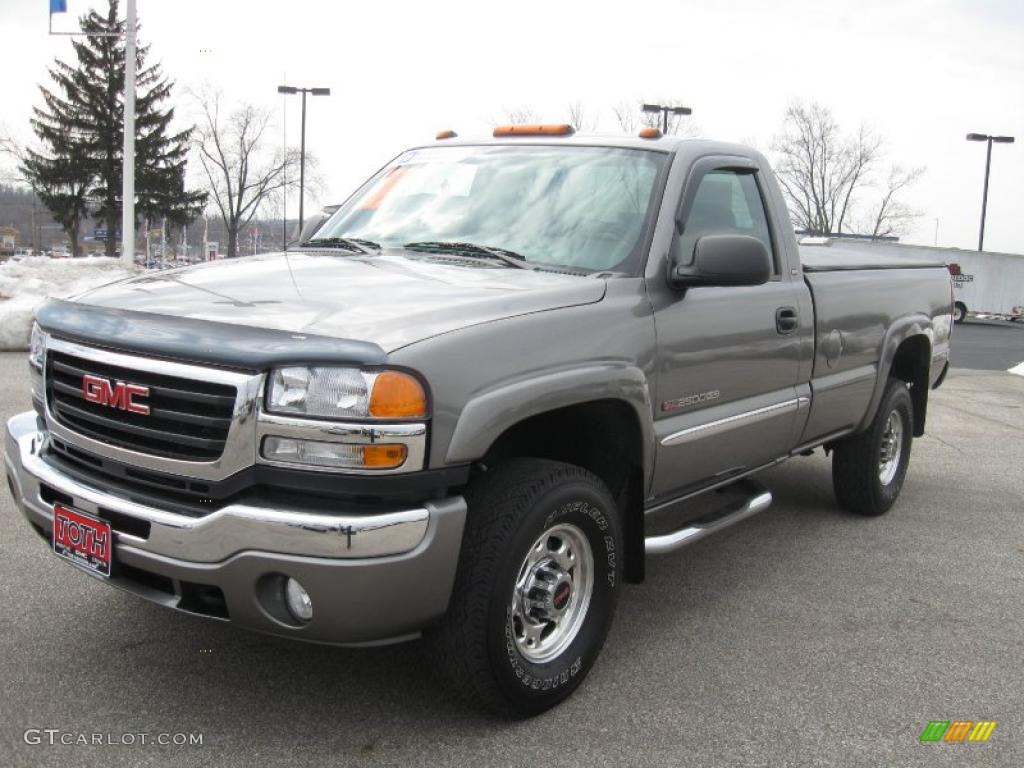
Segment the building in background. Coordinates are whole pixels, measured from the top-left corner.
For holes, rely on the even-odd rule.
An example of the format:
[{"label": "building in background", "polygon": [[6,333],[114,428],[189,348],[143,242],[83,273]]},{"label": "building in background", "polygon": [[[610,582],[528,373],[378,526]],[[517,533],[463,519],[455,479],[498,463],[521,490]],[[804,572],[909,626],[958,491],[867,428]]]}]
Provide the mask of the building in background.
[{"label": "building in background", "polygon": [[18,229],[8,226],[0,227],[0,258],[6,259],[13,255],[20,241],[20,234]]}]

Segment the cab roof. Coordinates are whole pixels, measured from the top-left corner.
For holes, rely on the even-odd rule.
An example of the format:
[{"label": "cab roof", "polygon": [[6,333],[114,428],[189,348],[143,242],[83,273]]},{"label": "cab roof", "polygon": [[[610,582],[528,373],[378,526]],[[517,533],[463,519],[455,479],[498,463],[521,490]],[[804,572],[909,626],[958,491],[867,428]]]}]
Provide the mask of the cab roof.
[{"label": "cab roof", "polygon": [[684,153],[697,155],[720,154],[759,157],[759,152],[747,146],[733,143],[680,137],[671,135],[654,138],[641,138],[635,135],[613,134],[574,134],[565,136],[551,135],[520,135],[493,137],[457,137],[440,139],[411,148],[418,149],[447,146],[513,146],[517,145],[532,146],[591,146],[645,150],[674,154]]}]

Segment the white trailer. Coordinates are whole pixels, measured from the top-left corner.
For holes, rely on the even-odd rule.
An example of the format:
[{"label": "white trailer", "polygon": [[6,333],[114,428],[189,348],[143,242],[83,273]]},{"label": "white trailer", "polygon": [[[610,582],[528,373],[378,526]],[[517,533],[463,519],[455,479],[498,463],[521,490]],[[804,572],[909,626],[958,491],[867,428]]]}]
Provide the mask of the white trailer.
[{"label": "white trailer", "polygon": [[1015,254],[921,246],[866,240],[844,239],[804,238],[800,244],[834,248],[839,252],[869,252],[895,259],[902,258],[942,262],[950,268],[954,289],[954,321],[960,323],[969,316],[998,318],[1012,320],[1024,320],[1024,254]]}]

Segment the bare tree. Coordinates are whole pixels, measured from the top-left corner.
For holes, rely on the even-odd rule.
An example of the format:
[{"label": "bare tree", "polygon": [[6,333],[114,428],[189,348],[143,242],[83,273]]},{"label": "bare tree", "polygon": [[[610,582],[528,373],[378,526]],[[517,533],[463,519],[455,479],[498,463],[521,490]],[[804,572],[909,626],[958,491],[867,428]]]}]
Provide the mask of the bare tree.
[{"label": "bare tree", "polygon": [[642,114],[638,102],[628,101],[621,101],[611,107],[622,132],[630,135],[636,131],[638,124],[638,117]]},{"label": "bare tree", "polygon": [[897,195],[920,179],[925,169],[921,167],[904,168],[893,164],[882,188],[882,197],[878,204],[872,211],[867,225],[863,228],[865,232],[870,231],[872,238],[877,238],[905,234],[910,224],[921,213],[914,210],[898,199]]},{"label": "bare tree", "polygon": [[14,164],[14,169],[10,169],[0,166],[0,179],[9,182],[19,181],[22,177],[15,169],[24,163],[25,157],[24,147],[13,136],[6,125],[0,124],[0,160],[7,160]]},{"label": "bare tree", "polygon": [[787,109],[782,133],[775,137],[772,147],[776,154],[776,173],[787,196],[797,227],[818,234],[842,232],[858,193],[869,184],[871,173],[882,158],[882,140],[863,127],[852,137],[843,136],[830,109],[816,102],[805,105],[796,101]]},{"label": "bare tree", "polygon": [[584,103],[578,100],[567,105],[567,110],[569,118],[568,123],[578,132],[587,132],[591,133],[597,130],[599,123],[599,115],[595,112],[591,111]]},{"label": "bare tree", "polygon": [[[195,137],[195,148],[208,181],[211,200],[218,210],[227,232],[227,256],[237,256],[239,234],[255,217],[264,203],[275,193],[297,183],[299,158],[297,151],[270,147],[277,139],[269,137],[270,111],[250,104],[242,104],[223,115],[221,93],[207,91],[197,96],[202,115]],[[306,164],[311,166],[312,160],[307,152]]]},{"label": "bare tree", "polygon": [[506,118],[507,122],[514,125],[529,124],[534,124],[539,122],[539,118],[532,108],[524,105],[520,105],[506,110]]}]

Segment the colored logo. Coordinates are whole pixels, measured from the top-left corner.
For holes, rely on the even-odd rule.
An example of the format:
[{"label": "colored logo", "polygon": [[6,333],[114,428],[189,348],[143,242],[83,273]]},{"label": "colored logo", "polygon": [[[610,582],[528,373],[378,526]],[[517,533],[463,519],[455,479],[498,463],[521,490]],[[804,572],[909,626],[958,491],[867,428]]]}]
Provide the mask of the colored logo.
[{"label": "colored logo", "polygon": [[148,405],[135,402],[134,397],[144,398],[149,396],[151,390],[147,387],[118,381],[114,381],[87,374],[82,378],[82,391],[84,399],[89,402],[116,408],[141,415],[150,415],[150,409]]},{"label": "colored logo", "polygon": [[979,741],[987,741],[995,728],[997,721],[930,721],[920,738],[920,742],[934,742],[943,741],[948,742]]}]

